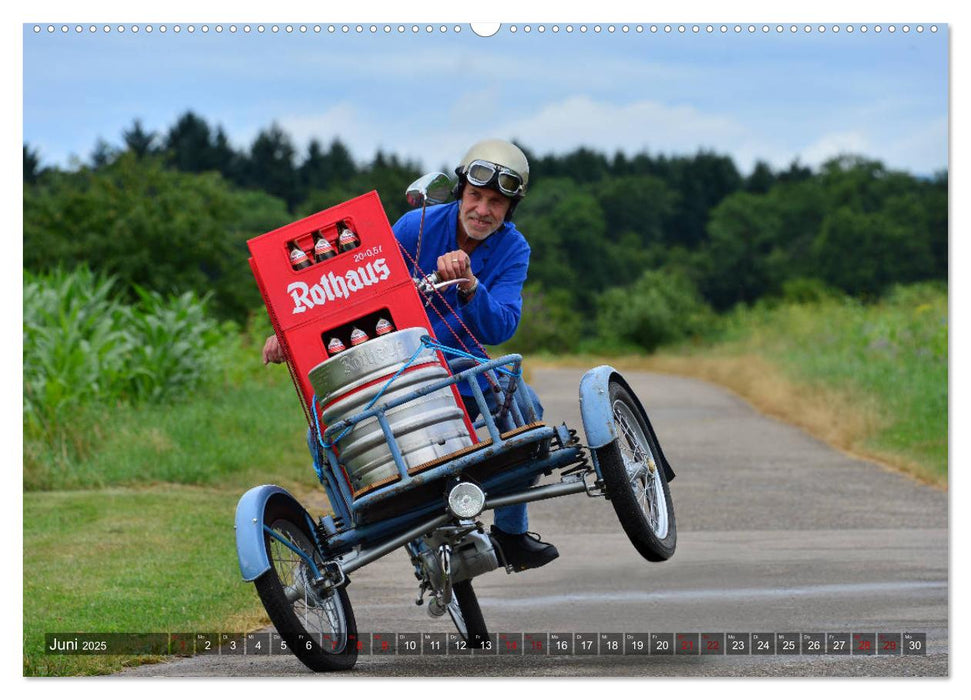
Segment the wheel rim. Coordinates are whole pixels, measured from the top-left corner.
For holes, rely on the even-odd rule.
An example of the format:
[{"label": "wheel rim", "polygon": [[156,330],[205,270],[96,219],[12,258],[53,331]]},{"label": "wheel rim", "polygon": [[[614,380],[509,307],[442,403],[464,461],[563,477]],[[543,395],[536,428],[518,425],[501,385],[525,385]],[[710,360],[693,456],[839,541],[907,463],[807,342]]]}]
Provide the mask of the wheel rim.
[{"label": "wheel rim", "polygon": [[661,473],[639,421],[625,401],[618,400],[613,403],[613,416],[620,433],[618,442],[630,487],[644,514],[650,529],[658,539],[664,539],[668,533],[668,514]]},{"label": "wheel rim", "polygon": [[[327,596],[321,596],[311,584],[312,574],[307,562],[281,542],[270,537],[270,557],[291,608],[304,629],[315,635],[331,635],[331,642],[338,642],[331,649],[329,644],[325,650],[334,653],[343,652],[347,642],[347,626],[343,607],[337,591],[333,589]],[[276,521],[271,528],[296,547],[305,552],[314,552],[315,548],[307,539],[301,529],[287,521]],[[314,559],[319,564],[319,556]]]}]

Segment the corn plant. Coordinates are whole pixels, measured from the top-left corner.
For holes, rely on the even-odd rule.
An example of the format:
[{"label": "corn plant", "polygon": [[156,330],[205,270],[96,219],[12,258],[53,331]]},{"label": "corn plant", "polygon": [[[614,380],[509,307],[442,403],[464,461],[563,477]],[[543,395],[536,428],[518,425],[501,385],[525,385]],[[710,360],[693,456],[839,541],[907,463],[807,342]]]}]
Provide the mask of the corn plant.
[{"label": "corn plant", "polygon": [[59,270],[41,278],[24,272],[24,318],[23,341],[24,381],[24,410],[26,419],[49,423],[61,412],[111,393],[121,384],[124,361],[131,344],[130,334],[117,323],[119,304],[112,299],[113,279],[99,278],[84,268],[71,273]]},{"label": "corn plant", "polygon": [[211,357],[221,339],[216,323],[205,315],[205,302],[190,292],[177,297],[164,297],[156,292],[136,288],[140,301],[135,305],[122,304],[114,295],[115,282],[111,277],[98,276],[83,267],[71,272],[58,270],[42,276],[24,272],[24,419],[49,431],[59,422],[67,420],[72,409],[107,402],[141,403],[168,400],[183,396],[204,381],[214,361]]}]

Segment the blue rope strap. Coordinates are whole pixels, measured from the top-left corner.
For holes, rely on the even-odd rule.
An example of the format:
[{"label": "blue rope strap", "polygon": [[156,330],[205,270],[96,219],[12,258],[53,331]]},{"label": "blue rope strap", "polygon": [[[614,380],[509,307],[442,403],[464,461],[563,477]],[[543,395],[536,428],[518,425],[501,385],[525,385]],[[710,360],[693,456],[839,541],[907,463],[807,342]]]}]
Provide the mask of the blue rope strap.
[{"label": "blue rope strap", "polygon": [[[480,365],[490,361],[490,359],[477,356],[461,350],[444,345],[432,339],[428,336],[423,336],[422,341],[423,345],[428,348],[438,350],[444,353],[472,360]],[[496,370],[517,379],[523,374],[521,369],[513,371],[500,366]]]},{"label": "blue rope strap", "polygon": [[[388,389],[393,382],[406,370],[411,366],[425,347],[423,345],[418,347],[413,354],[404,364],[384,385],[365,407],[363,411],[372,408]],[[318,441],[323,448],[330,449],[336,445],[340,440],[353,430],[353,426],[348,426],[337,435],[333,440],[328,443],[323,440],[320,431],[318,415],[316,408],[317,404],[316,393],[313,397],[312,404],[315,408],[313,412],[316,433]]]}]

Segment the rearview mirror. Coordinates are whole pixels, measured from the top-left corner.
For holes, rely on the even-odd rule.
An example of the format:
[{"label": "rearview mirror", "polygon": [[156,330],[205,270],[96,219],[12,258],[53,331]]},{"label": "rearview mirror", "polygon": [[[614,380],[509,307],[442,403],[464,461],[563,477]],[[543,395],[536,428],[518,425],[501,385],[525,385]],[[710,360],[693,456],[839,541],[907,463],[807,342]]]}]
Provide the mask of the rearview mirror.
[{"label": "rearview mirror", "polygon": [[440,204],[448,200],[452,189],[452,182],[446,174],[439,172],[433,172],[422,176],[411,184],[407,189],[405,195],[410,206],[415,207]]}]

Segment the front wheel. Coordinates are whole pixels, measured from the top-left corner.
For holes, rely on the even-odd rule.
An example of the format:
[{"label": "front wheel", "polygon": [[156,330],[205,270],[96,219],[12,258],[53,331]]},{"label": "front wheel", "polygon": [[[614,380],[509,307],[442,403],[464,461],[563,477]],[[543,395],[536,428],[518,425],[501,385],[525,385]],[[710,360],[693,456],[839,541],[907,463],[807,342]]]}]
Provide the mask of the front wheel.
[{"label": "front wheel", "polygon": [[452,593],[453,597],[447,609],[458,631],[470,649],[478,649],[483,647],[489,636],[471,580],[464,580],[453,585]]},{"label": "front wheel", "polygon": [[317,547],[304,511],[288,498],[278,496],[270,498],[265,508],[263,522],[274,534],[264,533],[271,568],[254,581],[257,591],[271,620],[289,649],[310,669],[319,672],[351,669],[356,662],[358,653],[356,642],[357,628],[350,602],[344,587],[323,594],[312,584],[313,574],[308,562],[292,548],[307,554],[319,568],[325,559]]},{"label": "front wheel", "polygon": [[606,487],[606,492],[629,539],[640,554],[647,560],[657,562],[669,559],[674,553],[676,545],[676,526],[672,500],[664,469],[656,460],[660,452],[642,415],[638,404],[622,384],[610,380],[609,393],[612,415],[618,436],[616,440],[596,450],[596,455]]}]

